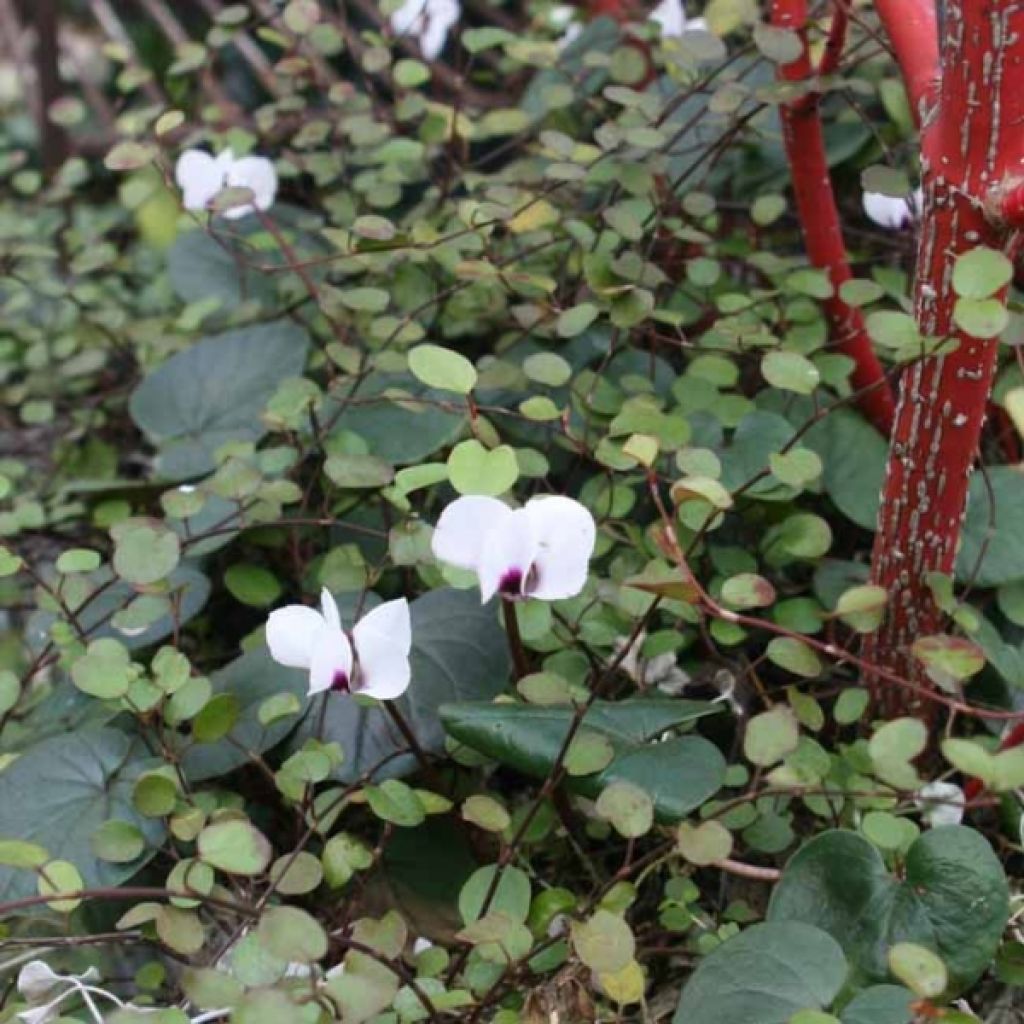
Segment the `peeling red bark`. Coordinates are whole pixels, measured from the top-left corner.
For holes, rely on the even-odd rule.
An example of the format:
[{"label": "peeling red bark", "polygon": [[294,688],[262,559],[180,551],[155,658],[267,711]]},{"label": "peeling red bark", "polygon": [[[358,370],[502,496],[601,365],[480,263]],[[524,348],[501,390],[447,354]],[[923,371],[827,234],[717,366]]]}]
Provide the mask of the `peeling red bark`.
[{"label": "peeling red bark", "polygon": [[[889,611],[878,633],[866,640],[865,657],[920,683],[924,680],[908,649],[917,637],[941,631],[944,622],[925,580],[930,572],[952,574],[968,487],[996,365],[998,341],[974,338],[954,326],[952,268],[958,256],[979,245],[1002,250],[1013,260],[1020,247],[1015,231],[991,215],[1006,182],[1019,173],[1024,157],[1024,6],[1014,0],[946,0],[941,46],[940,75],[934,106],[922,114],[922,171],[925,205],[918,244],[915,290],[915,312],[923,337],[955,337],[960,344],[952,354],[921,360],[903,372],[872,561],[872,580],[889,591]],[[891,687],[877,693],[882,712],[898,715],[917,708],[907,704],[907,690]],[[878,4],[888,28],[903,38],[909,4]],[[924,75],[921,70],[911,84],[917,90]]]},{"label": "peeling red bark", "polygon": [[[781,107],[780,116],[801,226],[811,265],[827,271],[833,287],[833,296],[823,303],[834,346],[855,361],[851,379],[861,411],[887,437],[893,423],[895,406],[891,388],[872,346],[860,310],[841,301],[839,287],[853,276],[850,269],[829,171],[817,92],[809,91]],[[804,44],[800,58],[780,68],[780,75],[786,82],[807,83],[815,76],[806,40],[807,0],[773,0],[772,19],[774,26],[798,32]],[[839,24],[829,38],[822,69],[833,71],[843,44],[841,31],[845,26],[845,8],[841,11]]]}]

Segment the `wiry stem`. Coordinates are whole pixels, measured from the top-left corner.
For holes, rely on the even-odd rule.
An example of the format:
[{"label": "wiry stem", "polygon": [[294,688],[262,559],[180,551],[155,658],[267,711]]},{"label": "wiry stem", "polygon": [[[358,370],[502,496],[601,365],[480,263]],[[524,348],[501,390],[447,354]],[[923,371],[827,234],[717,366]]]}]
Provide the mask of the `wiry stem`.
[{"label": "wiry stem", "polygon": [[519,627],[516,603],[512,600],[503,598],[502,603],[503,617],[516,680],[520,679],[529,674],[529,666]]}]

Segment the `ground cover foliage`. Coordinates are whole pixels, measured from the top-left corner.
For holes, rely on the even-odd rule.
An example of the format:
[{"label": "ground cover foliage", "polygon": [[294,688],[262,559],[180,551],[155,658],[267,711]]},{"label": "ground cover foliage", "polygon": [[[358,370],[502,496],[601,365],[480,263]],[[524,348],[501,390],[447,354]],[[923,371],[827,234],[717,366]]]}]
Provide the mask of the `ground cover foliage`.
[{"label": "ground cover foliage", "polygon": [[[28,119],[13,115],[3,127],[0,226],[0,1020],[399,1022],[671,1021],[680,1024],[902,1024],[924,1019],[1012,1021],[1023,950],[1016,924],[1024,748],[997,749],[1024,686],[1024,485],[1012,416],[995,417],[975,473],[954,576],[931,581],[949,628],[914,645],[941,703],[885,720],[876,713],[857,652],[886,612],[886,594],[867,579],[888,442],[859,412],[849,357],[835,351],[822,306],[833,286],[805,257],[780,136],[778,68],[801,52],[797,33],[766,25],[752,2],[712,0],[704,24],[671,34],[641,12],[623,21],[576,11],[580,34],[565,42],[565,15],[545,3],[471,6],[434,64],[394,37],[380,12],[297,0],[274,7],[230,5],[173,54],[138,23],[139,52],[107,48],[117,85],[116,137],[100,156],[71,156],[49,179],[36,169]],[[887,369],[921,355],[909,297],[912,228],[883,232],[861,213],[861,185],[908,194],[917,171],[913,117],[869,6],[858,7],[839,72],[819,81],[828,150],[855,267],[842,299],[861,309]],[[461,496],[497,497],[512,508],[551,494],[573,497],[597,523],[586,583],[562,600],[512,594],[481,603],[479,575],[436,558],[431,539],[442,512]],[[359,696],[358,680],[311,695],[309,672],[271,657],[264,628],[272,610],[317,603],[326,587],[347,630],[387,602],[408,601],[410,683],[393,701]],[[269,157],[279,180],[272,205],[230,217],[254,192],[229,186],[204,211],[184,210],[174,164],[188,148]],[[1006,343],[994,401],[1015,412],[1017,313],[984,306],[1005,280],[1003,263],[984,255],[961,262],[965,317],[997,317]],[[53,113],[73,138],[94,130],[95,111],[71,95]],[[276,88],[271,97],[239,56],[242,36],[267,54]],[[237,106],[211,103],[204,77],[216,64]],[[824,8],[809,38],[820,49],[829,26]],[[355,630],[353,673],[371,664]]]}]

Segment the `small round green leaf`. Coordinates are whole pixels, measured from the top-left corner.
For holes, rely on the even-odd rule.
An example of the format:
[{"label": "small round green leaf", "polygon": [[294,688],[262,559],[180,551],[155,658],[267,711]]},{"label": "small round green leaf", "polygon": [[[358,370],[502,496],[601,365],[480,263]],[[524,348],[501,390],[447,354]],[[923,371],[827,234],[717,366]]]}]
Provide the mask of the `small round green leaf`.
[{"label": "small round green leaf", "polygon": [[145,838],[134,822],[112,819],[103,823],[92,837],[93,850],[98,858],[113,863],[128,863],[139,857],[145,848]]},{"label": "small round green leaf", "polygon": [[952,281],[955,294],[968,299],[987,299],[1004,287],[1012,280],[1014,271],[1012,262],[1005,254],[997,250],[984,247],[977,247],[959,255],[954,263]]},{"label": "small round green leaf", "polygon": [[203,829],[198,836],[198,852],[203,861],[228,874],[247,876],[258,875],[267,869],[272,857],[271,845],[264,835],[248,822],[240,819],[232,819],[212,824]]},{"label": "small round green leaf", "polygon": [[935,999],[944,992],[948,984],[948,973],[941,959],[933,952],[925,947],[909,942],[902,942],[892,945],[887,956],[891,972],[912,991],[922,999]]},{"label": "small round green leaf", "polygon": [[639,787],[624,781],[615,781],[603,789],[596,803],[596,811],[600,817],[610,822],[617,832],[626,838],[637,838],[646,834],[652,829],[654,809],[652,799]]},{"label": "small round green leaf", "polygon": [[789,708],[777,708],[754,716],[748,723],[744,739],[744,753],[748,760],[757,765],[766,766],[774,764],[796,749],[799,742],[799,725],[793,713]]},{"label": "small round green leaf", "polygon": [[571,934],[573,946],[581,961],[589,968],[601,974],[612,974],[624,969],[633,960],[635,952],[635,939],[628,925],[621,917],[602,908],[597,910],[591,918],[584,922],[571,922]]},{"label": "small round green leaf", "polygon": [[453,487],[461,494],[496,496],[504,493],[514,485],[519,476],[519,466],[514,450],[505,444],[491,450],[486,449],[476,438],[462,442],[454,447],[447,461],[449,479]]},{"label": "small round green leaf", "polygon": [[733,840],[731,833],[718,821],[710,820],[696,826],[688,822],[681,823],[678,827],[676,837],[677,847],[682,856],[689,862],[699,866],[711,865],[728,857],[732,850]]},{"label": "small round green leaf", "polygon": [[272,955],[289,962],[311,963],[321,959],[326,955],[328,946],[326,934],[321,924],[310,914],[296,907],[280,906],[268,910],[260,921],[257,934],[260,942]]},{"label": "small round green leaf", "polygon": [[462,394],[469,394],[477,383],[477,371],[471,362],[459,353],[433,344],[423,344],[415,347],[408,352],[408,363],[410,372],[418,379],[430,387]]}]

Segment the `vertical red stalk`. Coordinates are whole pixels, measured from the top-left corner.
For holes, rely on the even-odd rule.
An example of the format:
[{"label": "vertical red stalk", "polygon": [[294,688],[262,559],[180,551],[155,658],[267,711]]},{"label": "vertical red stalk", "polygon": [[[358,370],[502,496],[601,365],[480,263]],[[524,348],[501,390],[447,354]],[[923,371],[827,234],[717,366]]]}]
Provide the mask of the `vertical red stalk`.
[{"label": "vertical red stalk", "polygon": [[[891,389],[867,334],[861,311],[844,303],[839,296],[840,286],[852,277],[848,261],[829,171],[817,92],[809,91],[782,106],[780,112],[786,149],[802,231],[811,264],[828,272],[834,293],[824,304],[833,343],[838,350],[851,358],[855,364],[851,377],[861,411],[887,437],[893,423],[894,403]],[[780,69],[780,76],[785,82],[808,83],[817,74],[811,64],[806,38],[807,0],[773,0],[772,21],[775,26],[797,32],[804,44],[800,57]],[[839,17],[841,27],[831,36],[826,56],[826,70],[837,61],[841,45],[840,29],[845,25],[845,10]]]},{"label": "vertical red stalk", "polygon": [[[925,580],[930,572],[952,573],[968,486],[995,368],[998,341],[978,339],[955,327],[952,269],[958,256],[979,245],[1004,250],[1012,260],[1019,250],[1018,238],[1002,218],[1002,203],[1014,196],[1013,180],[1024,160],[1024,7],[1013,0],[946,0],[939,67],[941,73],[934,106],[922,115],[922,165],[925,208],[918,244],[914,305],[920,331],[924,337],[955,337],[960,344],[954,353],[917,362],[903,372],[872,563],[872,578],[889,592],[889,611],[878,633],[867,640],[865,656],[891,670],[918,680],[921,674],[908,652],[917,636],[940,632],[943,620]],[[879,696],[882,709],[891,714],[906,712],[906,691],[891,688]],[[893,30],[901,33],[906,4],[893,14]],[[922,88],[923,72],[913,79],[912,89]]]},{"label": "vertical red stalk", "polygon": [[938,33],[935,0],[875,0],[875,7],[888,35],[901,71],[916,123],[921,125],[923,107],[929,103],[936,89],[939,64]]}]

